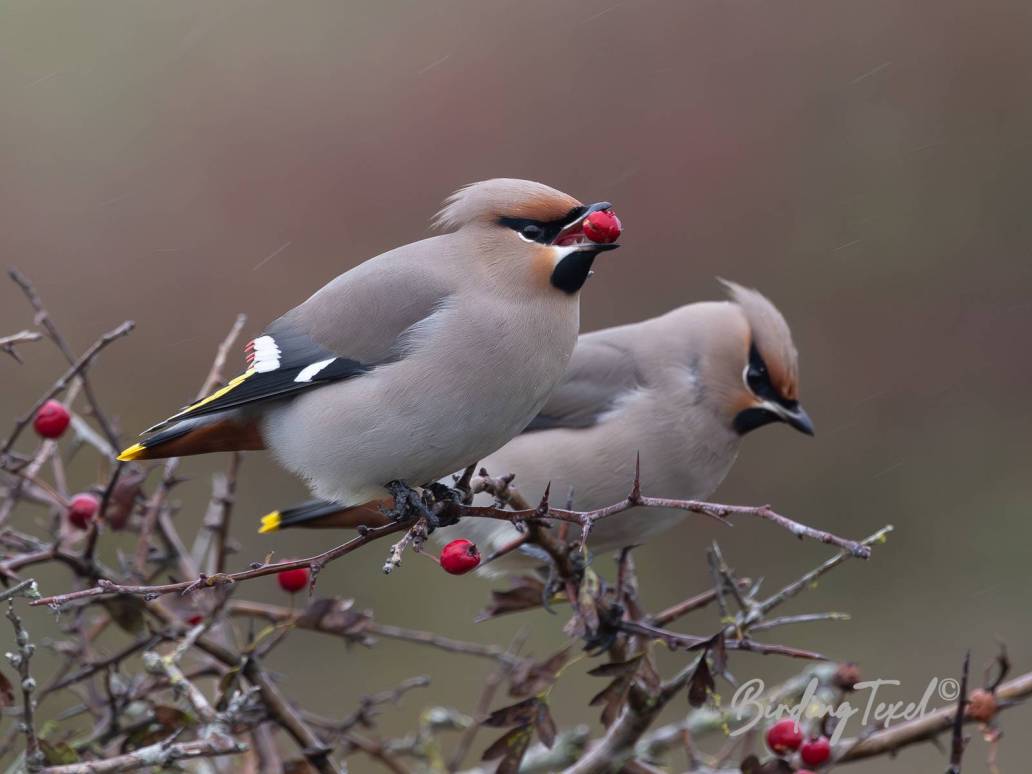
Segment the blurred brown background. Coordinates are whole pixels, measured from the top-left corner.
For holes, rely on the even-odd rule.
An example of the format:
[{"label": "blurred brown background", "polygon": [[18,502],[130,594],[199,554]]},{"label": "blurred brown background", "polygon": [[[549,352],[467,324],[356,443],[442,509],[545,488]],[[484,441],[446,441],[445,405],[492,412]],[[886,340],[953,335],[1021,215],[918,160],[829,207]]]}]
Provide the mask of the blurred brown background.
[{"label": "blurred brown background", "polygon": [[[898,531],[869,564],[852,563],[793,604],[792,611],[848,610],[853,621],[785,629],[782,639],[862,662],[866,676],[904,680],[894,699],[918,700],[931,677],[956,675],[966,647],[980,668],[1003,639],[1020,669],[1032,667],[1029,570],[1030,272],[1032,173],[1032,7],[1017,0],[765,2],[726,0],[507,2],[15,2],[0,9],[0,256],[29,274],[78,349],[126,317],[139,329],[104,355],[93,382],[127,438],[191,397],[238,310],[249,314],[251,334],[329,279],[375,253],[428,235],[428,220],[446,193],[467,182],[500,175],[539,179],[587,200],[612,200],[626,227],[623,250],[601,262],[583,297],[584,330],[630,321],[720,293],[714,275],[757,286],[785,310],[802,354],[803,400],[818,425],[815,440],[776,426],[755,433],[718,498],[742,503],[769,502],[804,521],[858,538],[891,521]],[[488,665],[389,641],[367,652],[301,633],[273,659],[291,693],[324,712],[346,714],[359,696],[423,671],[434,687],[411,694],[383,720],[387,731],[412,728],[421,709],[437,702],[472,709]],[[522,623],[534,627],[529,649],[544,654],[563,642],[557,622],[543,614],[472,625],[488,590],[478,579],[445,577],[431,563],[412,558],[390,579],[378,573],[384,550],[372,549],[331,565],[319,587],[376,608],[377,619],[485,641],[506,641]],[[233,533],[244,545],[240,565],[265,554],[303,555],[337,540],[331,533],[254,535],[258,515],[303,496],[302,487],[260,454],[245,460]],[[689,523],[679,535],[638,552],[647,604],[656,607],[703,588],[709,525]],[[830,554],[764,525],[745,522],[718,535],[733,564],[773,586]],[[23,411],[63,366],[45,345],[29,345],[26,366],[0,360],[4,418]],[[192,536],[220,458],[184,463],[182,530]],[[596,718],[583,704],[600,685],[576,670],[552,694],[562,722]],[[1004,716],[1003,771],[1024,769],[1028,708]],[[943,758],[928,746],[856,771],[941,771]],[[0,285],[0,334],[22,329],[30,316],[14,285]],[[786,675],[797,666],[743,654],[731,663],[736,674]],[[975,741],[967,758],[970,771],[985,771],[985,746]],[[680,627],[702,634],[716,625],[705,615]],[[43,576],[48,593],[66,589],[66,575]],[[277,600],[272,580],[246,589]],[[45,632],[49,616],[38,612],[28,622]],[[97,472],[75,470],[81,486]],[[22,527],[40,515],[21,511]]]}]

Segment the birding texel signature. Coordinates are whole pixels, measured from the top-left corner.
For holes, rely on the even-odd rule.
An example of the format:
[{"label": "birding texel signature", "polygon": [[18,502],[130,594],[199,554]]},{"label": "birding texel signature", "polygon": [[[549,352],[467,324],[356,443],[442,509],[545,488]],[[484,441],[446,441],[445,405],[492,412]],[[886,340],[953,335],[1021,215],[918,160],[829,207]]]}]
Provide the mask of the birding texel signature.
[{"label": "birding texel signature", "polygon": [[897,687],[902,684],[900,680],[878,679],[854,683],[852,695],[860,699],[866,691],[866,701],[841,701],[835,705],[819,698],[820,680],[815,676],[807,685],[799,701],[794,704],[771,704],[764,697],[768,695],[763,679],[753,679],[741,685],[732,696],[730,704],[730,717],[739,723],[730,732],[730,736],[738,736],[749,731],[765,720],[773,721],[783,717],[793,718],[797,723],[806,718],[830,717],[837,720],[830,740],[833,745],[840,740],[849,722],[858,717],[862,728],[877,726],[887,728],[894,723],[922,717],[930,712],[929,705],[934,696],[946,702],[955,702],[960,694],[960,683],[952,678],[932,678],[919,701],[878,701],[879,690],[884,687]]}]

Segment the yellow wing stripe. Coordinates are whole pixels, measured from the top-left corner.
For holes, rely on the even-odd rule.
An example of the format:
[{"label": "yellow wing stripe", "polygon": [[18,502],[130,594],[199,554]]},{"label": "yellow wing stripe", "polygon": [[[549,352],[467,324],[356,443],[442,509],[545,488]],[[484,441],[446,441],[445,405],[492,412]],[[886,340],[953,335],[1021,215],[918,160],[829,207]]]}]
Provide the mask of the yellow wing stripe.
[{"label": "yellow wing stripe", "polygon": [[261,518],[261,525],[259,530],[259,534],[262,534],[278,530],[281,522],[281,515],[279,511],[275,511],[266,515]]},{"label": "yellow wing stripe", "polygon": [[255,369],[249,369],[231,380],[223,387],[197,402],[185,408],[165,421],[168,421],[182,417],[222,397],[230,392],[256,373]]}]

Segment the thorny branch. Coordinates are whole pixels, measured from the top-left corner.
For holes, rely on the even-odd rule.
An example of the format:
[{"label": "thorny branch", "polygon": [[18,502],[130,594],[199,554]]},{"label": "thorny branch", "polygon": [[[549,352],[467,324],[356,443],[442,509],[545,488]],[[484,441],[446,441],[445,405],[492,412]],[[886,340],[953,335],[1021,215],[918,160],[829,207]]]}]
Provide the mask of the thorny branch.
[{"label": "thorny branch", "polygon": [[[75,358],[27,279],[11,273],[36,311],[36,323],[69,361],[69,368],[16,424],[2,449],[5,490],[0,491],[0,524],[24,501],[44,505],[57,525],[43,538],[5,526],[0,529],[0,582],[16,584],[0,594],[0,602],[19,596],[38,597],[34,582],[20,577],[27,568],[61,564],[74,576],[75,590],[30,602],[68,611],[57,620],[64,638],[48,643],[62,663],[42,688],[36,688],[28,669],[33,647],[20,619],[8,605],[18,650],[7,655],[19,672],[22,722],[0,744],[0,755],[24,737],[24,766],[52,774],[81,774],[167,767],[190,758],[205,758],[208,771],[280,772],[300,766],[326,774],[345,771],[351,756],[363,756],[392,771],[419,774],[460,771],[481,729],[509,729],[483,753],[492,763],[469,772],[654,772],[674,752],[687,750],[693,771],[705,774],[741,771],[731,756],[748,753],[751,735],[708,756],[698,742],[749,721],[714,700],[717,680],[732,681],[729,657],[744,670],[752,652],[809,660],[798,675],[767,694],[769,702],[800,696],[812,677],[828,701],[842,696],[840,668],[810,649],[757,640],[786,625],[843,619],[844,613],[771,614],[849,558],[864,558],[892,529],[886,527],[859,543],[801,524],[765,506],[737,506],[643,495],[638,468],[626,499],[586,512],[552,505],[548,490],[536,505],[514,488],[512,474],[496,477],[472,465],[456,482],[459,497],[426,498],[431,515],[447,523],[483,517],[512,523],[522,534],[499,554],[530,544],[550,563],[550,580],[528,579],[511,592],[509,612],[565,599],[573,613],[565,628],[574,644],[544,658],[522,654],[523,636],[507,648],[379,622],[353,600],[315,597],[317,575],[326,565],[389,535],[397,535],[386,562],[394,570],[408,548],[421,548],[431,519],[415,515],[364,528],[343,544],[301,560],[261,561],[231,572],[230,519],[240,459],[234,455],[224,476],[216,477],[202,531],[189,551],[176,527],[170,493],[177,484],[177,459],[163,463],[160,481],[148,487],[145,466],[110,466],[107,451],[118,442],[86,375],[100,350],[132,328],[125,322]],[[611,584],[586,562],[586,545],[595,524],[637,508],[676,508],[722,522],[750,518],[768,521],[796,536],[838,547],[840,552],[769,595],[733,570],[716,543],[710,551],[714,585],[656,612],[646,610],[629,550],[621,553],[616,581]],[[400,738],[384,737],[376,725],[387,706],[414,699],[407,692],[428,682],[417,676],[379,693],[343,698],[344,706],[328,718],[299,705],[263,661],[298,629],[371,648],[384,638],[495,662],[495,672],[471,698],[472,716],[444,706],[424,711],[418,730]],[[76,436],[101,457],[95,492],[102,493],[101,518],[84,536],[68,535],[59,524],[70,493],[57,441],[43,441],[31,455],[19,455],[13,447],[37,407],[62,391],[68,405],[85,398],[90,410],[74,417]],[[996,740],[995,717],[969,717],[962,701],[921,718],[840,742],[834,750],[837,764],[886,755],[976,721]],[[584,725],[559,729],[548,701],[568,670],[584,670],[609,682],[590,704],[602,708],[605,731],[595,740]],[[302,567],[311,570],[310,601],[297,610],[235,596],[244,581]],[[1032,673],[1003,682],[1004,668],[990,689],[1000,711],[1032,695]],[[241,315],[220,345],[200,395],[221,384],[227,359],[246,321]],[[135,533],[136,550],[110,567],[102,562],[112,531]],[[717,602],[723,611],[719,631],[699,634],[672,630],[692,629],[690,615]],[[38,706],[57,694],[73,698],[70,713],[40,724]],[[659,713],[684,693],[693,707],[681,721],[654,729]],[[81,712],[95,719],[95,727],[81,737],[62,731],[63,722]],[[675,650],[680,666],[666,679],[659,673],[656,651]],[[38,338],[41,334],[31,331],[0,339],[0,350]],[[120,629],[130,636],[112,645],[98,644],[101,633]],[[472,496],[482,491],[495,496],[495,506],[472,506]],[[492,711],[507,682],[512,704]]]},{"label": "thorny branch", "polygon": [[[527,539],[536,543],[562,565],[568,555],[555,540],[538,528],[549,519],[586,526],[634,507],[675,507],[722,519],[731,514],[745,513],[769,518],[798,536],[805,536],[843,548],[845,556],[870,557],[868,544],[843,539],[805,526],[769,511],[765,506],[759,508],[731,506],[641,496],[639,490],[640,473],[636,472],[632,496],[614,506],[582,512],[552,508],[546,499],[535,509],[508,510],[495,506],[474,506],[449,500],[438,501],[432,506],[435,511],[453,520],[465,518],[490,518],[539,529]],[[387,574],[400,564],[403,551],[413,543],[422,544],[426,528],[422,518],[413,523],[400,521],[361,530],[358,536],[328,551],[303,559],[267,564],[256,563],[246,570],[229,573],[202,574],[193,580],[175,583],[150,585],[122,584],[103,578],[94,588],[46,597],[32,604],[58,606],[81,599],[119,594],[133,594],[152,598],[171,593],[188,593],[199,589],[226,585],[302,567],[310,568],[314,577],[328,564],[379,538],[405,530],[403,538],[391,547],[384,569]],[[491,478],[484,476],[476,483],[484,491],[489,491]],[[137,550],[137,567],[142,568],[146,552]],[[140,545],[144,545],[145,528],[141,533]],[[573,571],[567,568],[566,576]]]}]

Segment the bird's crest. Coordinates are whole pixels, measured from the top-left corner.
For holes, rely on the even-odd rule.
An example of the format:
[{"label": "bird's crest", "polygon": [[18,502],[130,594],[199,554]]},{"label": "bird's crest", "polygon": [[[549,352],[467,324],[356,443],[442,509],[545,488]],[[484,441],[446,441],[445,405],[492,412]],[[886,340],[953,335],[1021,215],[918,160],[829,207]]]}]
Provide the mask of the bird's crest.
[{"label": "bird's crest", "polygon": [[772,383],[782,397],[795,401],[798,397],[798,354],[788,325],[782,314],[767,298],[757,291],[720,278],[732,301],[740,307],[749,325],[753,344],[757,348],[767,367]]},{"label": "bird's crest", "polygon": [[490,222],[502,217],[525,218],[547,222],[562,218],[581,205],[577,199],[546,185],[532,181],[507,178],[498,178],[472,183],[459,189],[444,201],[444,205],[432,221],[434,227],[443,230],[457,229],[473,222]]}]

